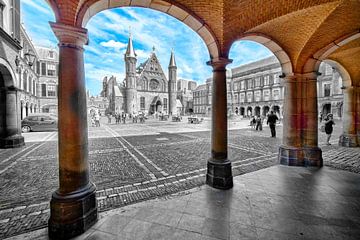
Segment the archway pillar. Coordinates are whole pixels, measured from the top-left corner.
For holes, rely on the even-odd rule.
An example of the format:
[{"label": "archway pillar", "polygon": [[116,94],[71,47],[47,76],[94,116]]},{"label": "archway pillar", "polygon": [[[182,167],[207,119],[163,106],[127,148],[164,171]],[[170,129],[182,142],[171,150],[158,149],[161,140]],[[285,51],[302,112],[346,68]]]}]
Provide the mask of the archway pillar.
[{"label": "archway pillar", "polygon": [[18,90],[14,87],[2,87],[0,90],[0,107],[1,111],[0,122],[0,148],[13,148],[20,147],[25,145],[24,138],[21,134],[21,125],[20,114],[19,114],[21,106],[20,107],[20,102],[17,95]]},{"label": "archway pillar", "polygon": [[339,145],[346,147],[356,147],[360,146],[360,86],[349,86],[344,89],[343,118],[343,132],[339,140]]},{"label": "archway pillar", "polygon": [[291,166],[313,166],[320,167],[323,165],[322,152],[318,145],[318,132],[317,89],[316,80],[317,82],[317,73],[310,73],[308,74],[298,74],[284,78],[284,85],[285,91],[284,98],[283,133],[283,143],[279,150],[279,160],[281,164]]},{"label": "archway pillar", "polygon": [[223,189],[229,189],[233,187],[233,178],[232,174],[231,163],[228,158],[227,149],[227,93],[226,70],[226,65],[232,62],[231,60],[223,58],[211,61],[207,63],[213,67],[212,98],[212,115],[211,150],[211,158],[208,160],[207,167],[206,183],[214,188]]},{"label": "archway pillar", "polygon": [[50,239],[67,239],[83,233],[97,221],[96,187],[89,179],[88,149],[87,116],[86,97],[84,73],[83,46],[88,41],[86,29],[74,27],[58,23],[51,23],[52,28],[59,41],[59,65],[58,124],[59,131],[58,135],[59,167],[59,188],[52,194],[52,198],[50,204],[50,217],[48,227]]}]

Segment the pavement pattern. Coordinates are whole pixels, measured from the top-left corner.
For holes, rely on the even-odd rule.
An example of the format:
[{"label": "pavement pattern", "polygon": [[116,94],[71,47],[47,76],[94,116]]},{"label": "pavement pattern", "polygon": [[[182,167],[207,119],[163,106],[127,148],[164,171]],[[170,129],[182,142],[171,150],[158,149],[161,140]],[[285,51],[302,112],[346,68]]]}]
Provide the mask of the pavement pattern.
[{"label": "pavement pattern", "polygon": [[[90,174],[91,180],[97,185],[97,197],[99,210],[104,211],[146,200],[156,198],[200,186],[205,183],[206,165],[207,161],[210,157],[210,121],[205,121],[201,124],[194,124],[166,122],[160,122],[153,120],[143,124],[128,124],[124,125],[104,124],[99,128],[89,127],[89,154]],[[42,141],[36,141],[33,132],[24,137],[29,140],[24,148],[0,150],[0,231],[0,239],[45,227],[49,216],[49,203],[52,193],[58,186],[57,137],[57,132],[42,135]],[[281,125],[277,127],[278,133],[278,138],[270,138],[270,129],[264,126],[264,131],[258,132],[248,127],[246,121],[240,122],[234,121],[229,123],[228,146],[229,158],[232,162],[234,176],[255,171],[272,166],[277,164],[277,158],[278,148],[281,143],[282,129]],[[357,147],[352,149],[335,146],[341,130],[340,126],[335,131],[331,146],[325,146],[325,135],[319,132],[319,145],[323,151],[324,164],[330,166],[354,172],[360,172],[360,151]]]}]

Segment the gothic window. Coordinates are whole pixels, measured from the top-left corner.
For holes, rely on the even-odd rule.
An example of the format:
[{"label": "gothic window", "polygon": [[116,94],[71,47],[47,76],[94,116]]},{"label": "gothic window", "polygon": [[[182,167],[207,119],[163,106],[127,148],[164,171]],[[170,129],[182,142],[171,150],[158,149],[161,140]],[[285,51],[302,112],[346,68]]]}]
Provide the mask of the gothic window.
[{"label": "gothic window", "polygon": [[168,105],[167,98],[164,98],[163,101],[164,107],[164,111],[168,111],[167,110]]},{"label": "gothic window", "polygon": [[145,97],[140,97],[140,110],[145,110]]},{"label": "gothic window", "polygon": [[27,89],[27,80],[28,82],[27,74],[28,73],[24,72],[23,77],[23,90],[26,91]]},{"label": "gothic window", "polygon": [[29,92],[32,93],[32,77],[29,77]]},{"label": "gothic window", "polygon": [[159,86],[159,82],[155,79],[151,79],[150,82],[149,86],[151,90],[157,90]]},{"label": "gothic window", "polygon": [[331,85],[329,84],[324,84],[324,97],[329,97],[330,95],[331,89]]}]

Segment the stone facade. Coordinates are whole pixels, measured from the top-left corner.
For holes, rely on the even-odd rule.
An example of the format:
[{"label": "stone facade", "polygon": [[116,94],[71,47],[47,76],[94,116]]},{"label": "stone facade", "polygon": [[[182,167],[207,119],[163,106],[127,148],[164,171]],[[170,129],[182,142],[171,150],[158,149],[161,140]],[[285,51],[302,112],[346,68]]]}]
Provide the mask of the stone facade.
[{"label": "stone facade", "polygon": [[39,58],[36,63],[36,67],[37,73],[39,77],[39,82],[37,90],[37,96],[39,100],[40,104],[40,111],[44,113],[48,113],[57,114],[58,112],[58,103],[57,99],[58,93],[58,69],[59,57],[58,50],[53,48],[37,47],[36,46],[36,50]]},{"label": "stone facade", "polygon": [[[273,110],[281,119],[283,114],[284,87],[281,80],[281,67],[275,56],[254,62],[237,67],[227,71],[227,91],[228,115],[234,114],[246,117],[261,115],[266,116],[269,111]],[[320,74],[317,79],[318,109],[321,114],[333,113],[335,118],[341,118],[342,114],[342,106],[343,96],[341,87],[342,85],[342,80],[340,75],[336,70],[326,63],[322,63],[319,70]],[[199,114],[210,115],[211,111],[211,89],[212,79],[208,78],[206,83],[198,86],[194,92],[194,113]]]},{"label": "stone facade", "polygon": [[191,80],[177,79],[177,68],[175,60],[175,56],[172,51],[168,69],[168,78],[165,74],[157,57],[154,49],[149,58],[143,63],[136,67],[137,57],[133,47],[131,35],[130,36],[127,49],[124,57],[126,73],[124,81],[120,84],[114,76],[109,77],[104,77],[103,82],[103,89],[99,97],[108,99],[109,104],[106,113],[112,114],[118,112],[124,112],[130,114],[141,112],[148,114],[162,113],[167,114],[185,114],[192,111],[192,92],[196,87],[196,82]]}]

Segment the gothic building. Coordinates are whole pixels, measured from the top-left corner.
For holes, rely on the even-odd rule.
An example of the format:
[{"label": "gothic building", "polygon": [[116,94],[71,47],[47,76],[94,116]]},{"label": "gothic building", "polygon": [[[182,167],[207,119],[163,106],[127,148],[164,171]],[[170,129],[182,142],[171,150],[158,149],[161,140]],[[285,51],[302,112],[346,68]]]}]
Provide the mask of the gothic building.
[{"label": "gothic building", "polygon": [[182,80],[178,83],[189,86],[187,90],[182,88],[177,88],[177,69],[174,52],[171,53],[168,69],[168,79],[166,76],[155,53],[155,47],[148,59],[137,67],[137,56],[134,49],[131,36],[130,35],[127,47],[124,57],[125,65],[125,79],[121,85],[114,76],[103,78],[103,89],[100,96],[109,100],[109,104],[106,113],[124,112],[129,114],[136,113],[140,111],[146,114],[162,113],[167,114],[172,114],[189,112],[189,109],[192,108],[192,95],[188,92],[196,87],[196,82],[189,80]]}]

